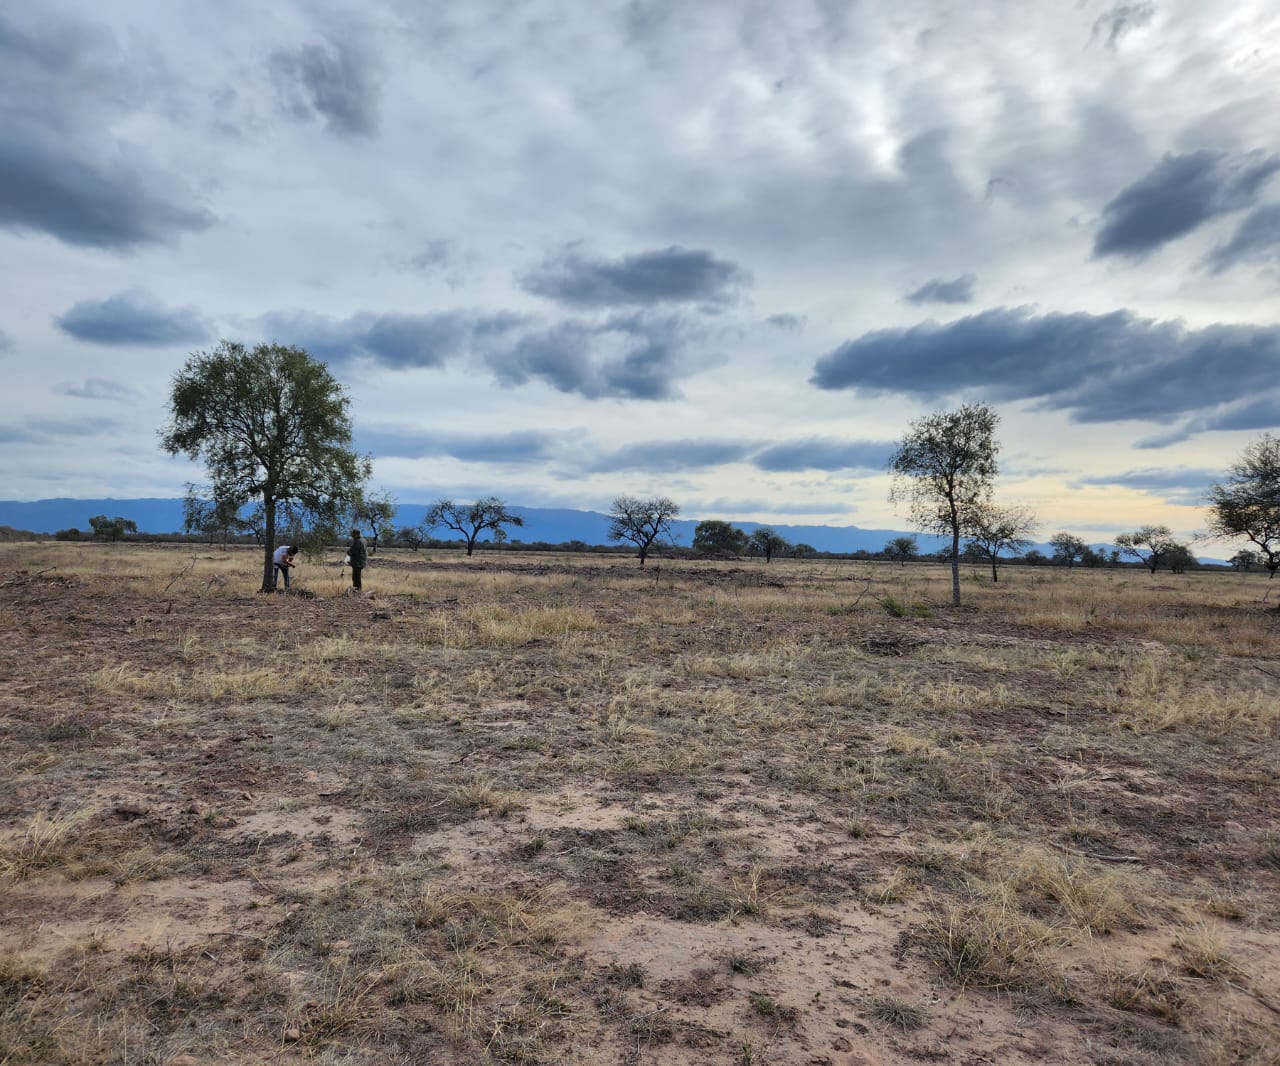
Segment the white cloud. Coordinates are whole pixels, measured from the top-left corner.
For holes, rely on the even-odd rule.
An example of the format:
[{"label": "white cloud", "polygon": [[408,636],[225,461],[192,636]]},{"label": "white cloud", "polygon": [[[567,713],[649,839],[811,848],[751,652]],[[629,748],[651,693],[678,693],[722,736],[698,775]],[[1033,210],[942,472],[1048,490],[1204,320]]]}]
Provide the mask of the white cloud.
[{"label": "white cloud", "polygon": [[[408,496],[470,486],[537,503],[603,504],[617,491],[677,487],[695,501],[749,501],[782,514],[848,499],[848,518],[864,525],[899,525],[877,479],[838,465],[865,444],[892,440],[913,416],[991,381],[989,364],[950,363],[935,385],[885,394],[819,390],[809,383],[818,359],[853,338],[919,327],[963,298],[965,316],[1025,306],[1036,322],[1182,322],[1187,337],[1272,335],[1278,182],[1261,179],[1230,201],[1187,199],[1176,236],[1141,228],[1147,197],[1181,187],[1166,160],[1195,162],[1219,184],[1273,151],[1280,59],[1257,45],[1273,16],[1265,0],[1235,4],[1231,20],[1196,0],[1048,5],[921,3],[855,10],[825,2],[575,5],[545,2],[420,5],[384,0],[177,8],[157,0],[125,5],[17,0],[0,22],[0,274],[7,296],[0,355],[24,420],[8,448],[22,496],[64,494],[82,479],[99,491],[177,492],[190,473],[152,447],[168,380],[213,322],[238,339],[311,344],[351,386],[357,427],[393,427],[457,445],[446,459],[378,459],[379,478]],[[1110,469],[1223,468],[1267,411],[1220,367],[1202,367],[1214,408],[1189,402],[1175,385],[1199,380],[1189,364],[1137,403],[1092,403],[1120,420],[1091,423],[1086,442],[1062,411],[1033,411],[1035,392],[1004,390],[1006,454],[1061,471],[1034,479],[1048,507],[1073,497],[1108,522],[1136,484],[1085,485],[1101,455]],[[92,454],[39,428],[116,414],[132,389],[136,424],[103,433]],[[1161,333],[1128,329],[1122,351],[1091,350],[1085,393],[1115,378]],[[111,348],[77,342],[53,324],[75,307],[80,336],[113,338]],[[654,459],[650,474],[604,461],[627,454]],[[546,441],[593,448],[587,462]],[[1101,247],[1147,252],[1092,258]],[[1018,366],[1018,382],[1045,377]]]}]

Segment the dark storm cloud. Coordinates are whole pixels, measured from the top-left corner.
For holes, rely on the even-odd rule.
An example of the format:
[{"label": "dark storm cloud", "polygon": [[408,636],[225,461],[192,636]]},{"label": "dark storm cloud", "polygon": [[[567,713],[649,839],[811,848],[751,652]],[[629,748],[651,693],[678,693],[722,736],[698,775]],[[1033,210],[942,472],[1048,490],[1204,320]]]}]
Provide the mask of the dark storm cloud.
[{"label": "dark storm cloud", "polygon": [[1240,395],[1275,396],[1280,365],[1280,326],[1221,325],[1191,330],[1179,321],[1156,321],[1120,311],[1098,316],[1082,313],[1037,315],[1027,308],[999,308],[944,324],[929,322],[911,328],[874,331],[843,344],[817,361],[811,383],[823,389],[857,388],[872,393],[893,393],[933,400],[969,391],[993,400],[1038,400],[1043,407],[1070,411],[1074,420],[1085,422],[1136,419],[1165,422],[1192,415],[1208,416],[1221,405],[1234,403]]},{"label": "dark storm cloud", "polygon": [[786,332],[797,332],[803,329],[805,322],[805,317],[790,313],[778,313],[768,316],[764,321],[766,326]]},{"label": "dark storm cloud", "polygon": [[103,345],[160,346],[202,342],[212,334],[209,322],[193,307],[166,309],[144,291],[133,290],[98,301],[81,301],[55,319],[56,325],[66,333],[84,342]]},{"label": "dark storm cloud", "polygon": [[1260,151],[1237,157],[1207,149],[1183,155],[1168,155],[1148,174],[1123,190],[1103,208],[1104,222],[1096,237],[1093,252],[1098,257],[1117,254],[1139,257],[1187,234],[1211,218],[1251,206],[1265,182],[1280,168],[1280,156],[1264,156]]},{"label": "dark storm cloud", "polygon": [[1132,29],[1144,27],[1152,21],[1156,12],[1156,5],[1148,0],[1141,0],[1141,2],[1119,4],[1099,17],[1095,22],[1093,29],[1094,39],[1105,37],[1105,42],[1108,47],[1115,48],[1120,38]]},{"label": "dark storm cloud", "polygon": [[891,442],[865,441],[845,441],[817,438],[771,444],[753,455],[751,462],[760,469],[772,472],[791,472],[815,469],[829,471],[852,469],[884,470],[895,445]]},{"label": "dark storm cloud", "polygon": [[672,246],[664,249],[628,255],[616,260],[590,259],[570,250],[549,258],[518,280],[524,291],[576,308],[601,308],[631,306],[650,306],[668,303],[724,304],[731,301],[738,287],[746,283],[748,277],[733,263],[718,259],[711,252]]},{"label": "dark storm cloud", "polygon": [[91,378],[79,383],[69,383],[57,386],[54,391],[59,394],[78,398],[93,399],[132,400],[140,395],[137,390],[120,382],[98,378]]},{"label": "dark storm cloud", "polygon": [[1157,449],[1184,441],[1199,433],[1217,431],[1273,430],[1280,425],[1280,389],[1249,399],[1220,404],[1208,412],[1167,431],[1149,436],[1135,442],[1135,447],[1142,449]]},{"label": "dark storm cloud", "polygon": [[617,398],[664,400],[680,395],[675,382],[689,372],[683,357],[689,340],[697,332],[679,317],[638,315],[611,316],[603,321],[566,320],[546,328],[529,330],[508,346],[493,347],[482,356],[502,384],[515,387],[538,379],[561,392],[579,394],[588,399]]},{"label": "dark storm cloud", "polygon": [[380,88],[379,71],[370,54],[346,38],[273,53],[269,63],[284,110],[297,120],[305,121],[317,115],[324,119],[328,128],[340,136],[371,136],[377,131]]},{"label": "dark storm cloud", "polygon": [[1216,274],[1238,264],[1245,263],[1280,264],[1280,203],[1255,208],[1243,219],[1231,239],[1214,250],[1209,257],[1209,264]]},{"label": "dark storm cloud", "polygon": [[0,355],[14,350],[14,343],[11,337],[1,329],[0,332]]},{"label": "dark storm cloud", "polygon": [[391,456],[409,458],[451,458],[466,462],[493,463],[523,463],[541,461],[551,457],[562,440],[561,435],[544,431],[532,430],[490,435],[444,435],[411,430],[382,429],[360,432],[358,442],[360,449],[378,456]]},{"label": "dark storm cloud", "polygon": [[913,304],[933,303],[960,304],[970,303],[973,299],[973,289],[975,278],[971,275],[965,275],[951,280],[933,279],[925,283],[905,297],[906,301]]},{"label": "dark storm cloud", "polygon": [[46,16],[24,27],[0,13],[0,226],[20,231],[44,232],[72,245],[121,249],[167,241],[184,232],[204,229],[214,221],[179,179],[155,166],[138,146],[121,144],[111,133],[114,122],[140,108],[148,93],[162,93],[154,71],[141,74],[108,32]]}]

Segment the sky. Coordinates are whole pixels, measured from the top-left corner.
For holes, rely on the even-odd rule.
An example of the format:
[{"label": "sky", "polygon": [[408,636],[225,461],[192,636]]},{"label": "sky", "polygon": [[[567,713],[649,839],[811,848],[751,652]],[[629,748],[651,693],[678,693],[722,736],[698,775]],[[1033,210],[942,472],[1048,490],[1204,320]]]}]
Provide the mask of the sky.
[{"label": "sky", "polygon": [[1043,537],[1064,529],[1095,539],[1154,523],[1188,536],[1204,526],[1203,494],[1249,442],[1280,427],[1280,7],[1271,0],[986,0],[716,0],[224,2],[9,0],[0,8],[0,297],[0,498],[178,496],[202,471],[159,448],[172,378],[190,356],[226,340],[304,346],[348,388],[357,446],[374,457],[374,484],[405,503],[496,494],[515,504],[604,510],[616,494],[668,495],[687,517],[906,528],[888,497],[887,457],[915,418],[967,402],[989,402],[1001,413],[998,500],[1032,507]]}]

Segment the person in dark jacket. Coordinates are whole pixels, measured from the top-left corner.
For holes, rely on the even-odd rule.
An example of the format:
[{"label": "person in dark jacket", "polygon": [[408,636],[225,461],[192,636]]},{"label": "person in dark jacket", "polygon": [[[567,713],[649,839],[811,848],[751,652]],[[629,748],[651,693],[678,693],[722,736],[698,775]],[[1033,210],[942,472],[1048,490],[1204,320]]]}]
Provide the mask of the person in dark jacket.
[{"label": "person in dark jacket", "polygon": [[352,585],[355,590],[361,590],[362,569],[367,565],[367,554],[366,545],[358,529],[352,529],[352,539],[347,552],[352,573]]}]

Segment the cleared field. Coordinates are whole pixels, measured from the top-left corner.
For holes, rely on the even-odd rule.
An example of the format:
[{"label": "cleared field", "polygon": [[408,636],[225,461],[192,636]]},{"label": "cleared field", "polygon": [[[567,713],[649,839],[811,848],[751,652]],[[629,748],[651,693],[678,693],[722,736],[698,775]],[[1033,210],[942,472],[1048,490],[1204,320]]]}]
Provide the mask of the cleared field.
[{"label": "cleared field", "polygon": [[303,561],[297,583],[314,596],[259,596],[256,552],[127,545],[10,544],[0,556],[0,1063],[650,1063],[675,1064],[1280,1063],[1280,803],[1276,781],[1280,686],[1280,593],[1264,576],[1017,568],[966,577],[964,608],[948,609],[949,573],[941,566],[795,562],[653,563],[643,570],[618,557],[398,552],[378,555],[364,577],[373,598],[347,598],[337,561]]}]

